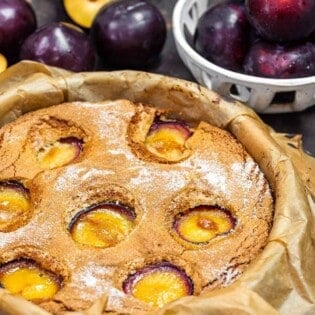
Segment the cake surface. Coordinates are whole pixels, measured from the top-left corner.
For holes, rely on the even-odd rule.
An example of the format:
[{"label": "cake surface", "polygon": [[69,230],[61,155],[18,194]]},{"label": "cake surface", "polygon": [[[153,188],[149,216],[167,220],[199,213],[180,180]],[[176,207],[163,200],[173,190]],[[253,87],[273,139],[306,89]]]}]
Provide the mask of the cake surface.
[{"label": "cake surface", "polygon": [[[61,104],[27,114],[0,129],[0,264],[0,279],[2,286],[19,275],[16,271],[18,265],[24,268],[38,266],[56,286],[48,286],[46,292],[52,292],[50,297],[29,299],[53,313],[85,309],[104,294],[108,296],[107,311],[139,314],[152,310],[184,295],[202,295],[214,289],[230,285],[236,280],[261,251],[267,240],[273,218],[273,201],[270,188],[262,172],[240,143],[229,133],[205,122],[180,122],[175,114],[125,100],[118,100],[94,104],[81,102]],[[155,299],[148,293],[153,282],[162,293]],[[172,291],[163,294],[170,286]]]}]

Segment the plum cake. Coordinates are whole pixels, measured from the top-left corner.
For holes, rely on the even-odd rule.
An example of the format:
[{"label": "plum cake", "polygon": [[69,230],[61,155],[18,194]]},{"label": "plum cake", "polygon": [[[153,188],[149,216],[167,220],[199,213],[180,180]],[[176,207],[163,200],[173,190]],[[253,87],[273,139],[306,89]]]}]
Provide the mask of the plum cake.
[{"label": "plum cake", "polygon": [[202,295],[233,283],[264,248],[272,225],[274,205],[271,188],[258,165],[239,142],[228,132],[203,121],[183,120],[178,113],[123,99],[98,103],[78,102],[66,103],[28,113],[0,128],[0,283],[3,288],[36,304],[53,314],[88,309],[99,297],[108,296],[106,312],[138,314],[150,312],[182,297]]}]

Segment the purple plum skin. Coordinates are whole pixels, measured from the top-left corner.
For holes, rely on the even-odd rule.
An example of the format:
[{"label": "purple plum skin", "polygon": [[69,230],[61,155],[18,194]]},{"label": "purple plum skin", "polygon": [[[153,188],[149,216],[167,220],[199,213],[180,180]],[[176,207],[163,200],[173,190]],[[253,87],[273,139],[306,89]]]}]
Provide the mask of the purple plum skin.
[{"label": "purple plum skin", "polygon": [[90,71],[94,69],[95,61],[95,53],[88,36],[79,28],[70,24],[60,23],[50,23],[38,29],[25,40],[21,48],[20,59],[27,59],[43,63],[49,65],[59,67],[76,72],[85,71]]},{"label": "purple plum skin", "polygon": [[133,209],[121,204],[114,202],[116,201],[112,202],[104,201],[87,207],[77,213],[72,219],[68,227],[69,231],[71,231],[78,220],[80,218],[84,216],[88,213],[92,211],[103,209],[110,209],[115,212],[120,214],[126,218],[128,220],[132,222],[136,220],[136,214]]},{"label": "purple plum skin", "polygon": [[243,61],[250,45],[251,33],[250,25],[247,18],[244,5],[239,3],[226,2],[214,6],[208,9],[199,19],[195,35],[195,43],[194,43],[196,51],[208,60],[222,67],[239,72],[242,68]]},{"label": "purple plum skin", "polygon": [[[206,205],[200,205],[189,209],[184,212],[181,212],[176,215],[173,222],[173,228],[181,238],[189,242],[191,242],[182,235],[181,234],[179,228],[180,228],[181,220],[185,215],[187,215],[192,212],[208,211],[209,212],[219,212],[223,213],[229,218],[231,229],[232,230],[234,229],[237,223],[237,221],[230,211],[223,208],[220,208],[216,206]],[[203,244],[201,243],[194,243],[197,244]],[[209,242],[204,242],[207,243]]]},{"label": "purple plum skin", "polygon": [[27,36],[34,32],[37,26],[36,16],[33,9],[29,3],[24,0],[0,0],[0,52],[4,54],[8,59],[10,61],[15,62],[21,45]]},{"label": "purple plum skin", "polygon": [[116,1],[104,6],[99,12],[94,20],[91,29],[91,37],[99,55],[105,64],[118,68],[145,68],[157,60],[166,40],[166,23],[161,13],[156,7],[144,0],[126,0],[124,1]]},{"label": "purple plum skin", "polygon": [[293,41],[303,39],[310,35],[315,29],[315,0],[247,0],[245,4],[249,20],[252,25],[257,31],[262,38],[272,41],[282,42],[287,41]]},{"label": "purple plum skin", "polygon": [[29,197],[29,191],[25,186],[24,188],[23,184],[15,180],[9,180],[5,181],[1,181],[0,184],[0,191],[3,190],[7,190],[7,189],[11,190],[15,190],[17,192],[21,194],[27,198]]},{"label": "purple plum skin", "polygon": [[185,282],[187,293],[187,295],[193,295],[194,291],[194,285],[190,277],[186,273],[186,272],[178,267],[167,261],[163,261],[155,263],[146,266],[136,271],[128,276],[123,283],[122,287],[124,292],[128,294],[132,293],[133,288],[141,278],[155,272],[172,272],[176,274]]},{"label": "purple plum skin", "polygon": [[77,150],[78,156],[83,150],[83,140],[72,136],[68,137],[59,139],[59,142],[62,143],[68,144],[72,145],[72,146],[77,148]]},{"label": "purple plum skin", "polygon": [[315,44],[308,42],[303,44],[289,45],[285,45],[262,41],[257,41],[251,48],[244,63],[244,71],[246,74],[263,77],[278,78],[282,79],[304,77],[315,75]]},{"label": "purple plum skin", "polygon": [[157,119],[151,126],[149,130],[148,135],[149,136],[158,131],[164,128],[173,129],[178,130],[183,136],[186,140],[192,135],[192,133],[189,127],[185,122],[181,121],[165,121]]}]

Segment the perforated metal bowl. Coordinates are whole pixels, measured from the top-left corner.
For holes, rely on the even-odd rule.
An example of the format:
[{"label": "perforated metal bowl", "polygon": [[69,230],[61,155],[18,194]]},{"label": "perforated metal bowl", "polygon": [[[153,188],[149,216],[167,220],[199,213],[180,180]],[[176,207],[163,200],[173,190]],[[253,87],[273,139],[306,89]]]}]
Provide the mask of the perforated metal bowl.
[{"label": "perforated metal bowl", "polygon": [[209,7],[221,2],[218,0],[178,0],[173,11],[173,30],[176,46],[179,54],[184,63],[190,70],[197,81],[208,88],[216,91],[225,96],[230,96],[239,100],[245,103],[260,113],[275,113],[301,111],[315,104],[315,76],[292,79],[274,79],[264,78],[242,74],[225,69],[208,61],[195,51],[189,43],[189,39],[193,38],[198,20],[201,16]]}]

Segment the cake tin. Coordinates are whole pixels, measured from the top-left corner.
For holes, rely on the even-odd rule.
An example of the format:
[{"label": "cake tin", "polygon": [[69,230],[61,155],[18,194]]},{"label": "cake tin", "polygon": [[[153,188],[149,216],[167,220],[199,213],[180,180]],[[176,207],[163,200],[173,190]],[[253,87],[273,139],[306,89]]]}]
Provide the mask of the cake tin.
[{"label": "cake tin", "polygon": [[279,113],[301,111],[315,104],[315,76],[292,79],[276,79],[266,78],[248,75],[228,70],[212,63],[204,58],[193,49],[193,39],[199,18],[208,8],[221,2],[217,0],[178,0],[175,6],[172,17],[173,31],[176,47],[180,57],[191,72],[197,82],[219,93],[224,96],[232,97],[244,103],[260,113]]}]

